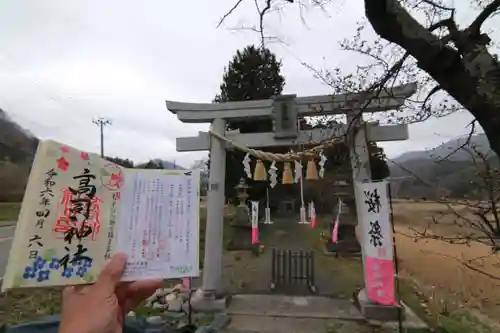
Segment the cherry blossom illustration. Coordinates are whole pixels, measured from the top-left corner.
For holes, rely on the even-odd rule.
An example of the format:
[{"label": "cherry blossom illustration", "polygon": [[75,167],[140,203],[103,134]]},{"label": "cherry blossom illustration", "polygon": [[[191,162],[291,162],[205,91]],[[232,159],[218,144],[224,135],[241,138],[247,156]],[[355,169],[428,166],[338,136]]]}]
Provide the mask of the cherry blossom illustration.
[{"label": "cherry blossom illustration", "polygon": [[56,161],[58,166],[58,169],[63,171],[67,171],[70,164],[69,163],[63,156]]}]

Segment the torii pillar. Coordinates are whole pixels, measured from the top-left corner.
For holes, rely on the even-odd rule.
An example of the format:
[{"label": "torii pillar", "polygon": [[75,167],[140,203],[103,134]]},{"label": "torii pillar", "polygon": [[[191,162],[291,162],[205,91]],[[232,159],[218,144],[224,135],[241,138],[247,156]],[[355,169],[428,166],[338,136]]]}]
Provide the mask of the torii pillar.
[{"label": "torii pillar", "polygon": [[[368,93],[297,97],[293,95],[283,95],[269,100],[217,103],[185,103],[166,101],[167,109],[176,115],[181,122],[198,123],[211,122],[211,131],[241,145],[257,149],[276,146],[296,146],[300,144],[319,144],[324,140],[345,135],[349,129],[348,125],[339,124],[330,129],[299,130],[296,118],[342,114],[346,114],[351,121],[356,115],[356,111],[363,105],[363,112],[369,113],[393,110],[401,107],[406,99],[415,93],[417,84],[407,84],[380,93],[377,98],[371,99],[367,106],[363,104],[373,95]],[[223,225],[224,217],[225,159],[227,145],[207,132],[199,132],[197,137],[176,138],[176,149],[181,152],[210,150],[210,162],[204,264],[202,275],[202,285],[192,298],[193,309],[201,311],[222,310],[225,306],[225,300],[217,297],[222,288]],[[365,132],[364,126],[355,136],[353,147],[351,147],[351,157],[356,156],[357,162],[352,157],[353,181],[370,181],[367,141],[382,141],[405,140],[409,137],[406,125],[381,126],[370,123]],[[261,119],[272,119],[274,123],[274,131],[269,133],[242,133],[226,132],[226,120],[235,119],[252,121],[252,118]]]}]

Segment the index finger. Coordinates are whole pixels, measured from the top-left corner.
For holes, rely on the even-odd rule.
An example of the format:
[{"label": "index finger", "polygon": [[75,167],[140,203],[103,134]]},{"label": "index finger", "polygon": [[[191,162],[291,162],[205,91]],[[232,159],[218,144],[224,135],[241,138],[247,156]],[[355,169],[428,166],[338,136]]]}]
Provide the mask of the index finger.
[{"label": "index finger", "polygon": [[99,275],[95,284],[95,285],[100,287],[106,290],[106,292],[114,292],[124,273],[127,260],[127,256],[123,253],[116,253],[111,259],[102,270]]}]

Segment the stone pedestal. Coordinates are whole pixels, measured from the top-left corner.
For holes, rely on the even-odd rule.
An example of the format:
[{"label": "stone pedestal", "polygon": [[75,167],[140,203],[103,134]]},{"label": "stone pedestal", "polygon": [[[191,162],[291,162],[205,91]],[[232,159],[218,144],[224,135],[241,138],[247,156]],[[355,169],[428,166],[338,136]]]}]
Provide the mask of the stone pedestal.
[{"label": "stone pedestal", "polygon": [[239,251],[252,250],[251,233],[251,227],[240,226],[234,225],[236,226],[231,226],[231,234],[230,239],[226,245],[226,250],[231,251]]},{"label": "stone pedestal", "polygon": [[358,241],[354,238],[347,238],[349,239],[344,239],[340,240],[336,243],[332,243],[330,239],[326,244],[326,249],[328,252],[337,253],[341,253],[351,255],[359,255],[361,252],[361,247]]},{"label": "stone pedestal", "polygon": [[248,207],[240,204],[236,209],[236,214],[234,218],[230,224],[231,228],[229,241],[226,245],[226,250],[231,251],[252,250],[251,235],[252,230]]},{"label": "stone pedestal", "polygon": [[357,294],[357,299],[359,306],[360,310],[363,315],[367,320],[384,321],[397,321],[399,317],[401,310],[401,319],[404,320],[405,316],[405,312],[403,307],[399,305],[393,306],[380,305],[373,302],[369,300],[364,289],[363,289]]},{"label": "stone pedestal", "polygon": [[227,306],[227,297],[218,297],[217,293],[213,292],[206,292],[201,289],[197,289],[191,297],[191,309],[196,312],[220,312],[225,310]]},{"label": "stone pedestal", "polygon": [[352,255],[361,253],[361,246],[356,235],[356,231],[355,218],[349,214],[345,214],[343,213],[340,218],[340,221],[338,229],[338,243],[332,243],[331,239],[331,235],[333,231],[334,223],[330,223],[330,234],[328,237],[328,241],[326,244],[326,249],[328,252],[339,253],[351,254]]}]

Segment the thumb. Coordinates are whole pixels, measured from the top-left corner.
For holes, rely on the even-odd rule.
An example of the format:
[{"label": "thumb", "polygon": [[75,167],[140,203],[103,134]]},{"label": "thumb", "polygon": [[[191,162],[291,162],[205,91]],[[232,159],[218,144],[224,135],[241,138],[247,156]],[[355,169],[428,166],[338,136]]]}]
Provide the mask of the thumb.
[{"label": "thumb", "polygon": [[127,259],[126,254],[122,253],[116,253],[102,270],[97,280],[96,284],[110,292],[114,292],[117,285],[120,281],[124,273],[126,265]]}]

